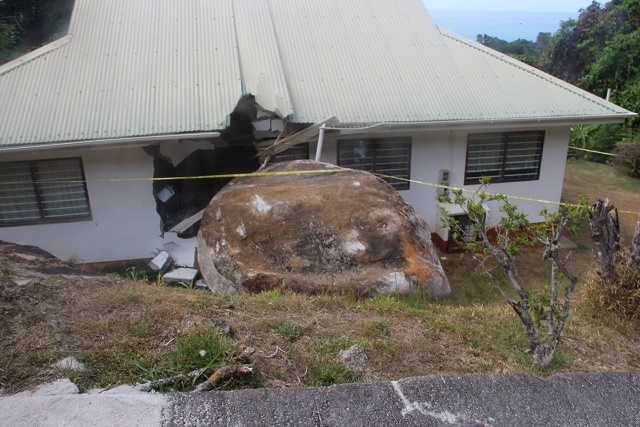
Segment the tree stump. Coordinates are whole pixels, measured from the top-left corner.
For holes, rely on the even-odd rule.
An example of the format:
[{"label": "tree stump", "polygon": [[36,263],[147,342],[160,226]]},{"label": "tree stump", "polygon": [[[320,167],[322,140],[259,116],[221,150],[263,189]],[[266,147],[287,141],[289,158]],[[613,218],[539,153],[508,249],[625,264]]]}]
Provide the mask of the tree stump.
[{"label": "tree stump", "polygon": [[617,208],[607,198],[604,201],[599,199],[592,205],[592,212],[590,220],[592,233],[591,236],[596,245],[598,262],[601,268],[598,272],[607,285],[612,285],[615,281],[615,274],[614,255],[620,248],[620,228]]},{"label": "tree stump", "polygon": [[630,256],[628,266],[635,269],[640,270],[640,217],[639,217],[635,230],[631,245]]}]

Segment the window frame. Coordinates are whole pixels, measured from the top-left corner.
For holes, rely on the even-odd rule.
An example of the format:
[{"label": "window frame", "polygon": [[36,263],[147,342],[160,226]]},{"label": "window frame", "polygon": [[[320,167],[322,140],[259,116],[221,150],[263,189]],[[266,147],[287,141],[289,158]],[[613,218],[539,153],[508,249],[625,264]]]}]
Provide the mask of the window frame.
[{"label": "window frame", "polygon": [[[498,132],[468,134],[465,162],[465,166],[464,185],[470,185],[479,184],[479,180],[484,176],[490,176],[490,183],[498,183],[536,181],[540,179],[545,139],[546,135],[544,130],[530,131]],[[491,176],[488,174],[480,174],[478,177],[476,172],[470,177],[469,166],[470,154],[473,148],[474,138],[493,138],[501,138],[500,155],[495,157],[497,161],[499,157],[500,172],[500,176]],[[508,174],[506,168],[511,151],[516,149],[512,147],[517,144],[516,138],[528,135],[532,135],[531,140],[526,142],[532,142],[538,145],[534,148],[537,152],[534,162],[537,161],[537,166],[534,168],[528,168],[522,169],[534,172],[528,176],[522,176],[522,174],[513,174],[513,176]]]},{"label": "window frame", "polygon": [[[37,204],[39,219],[17,220],[7,221],[0,219],[0,228],[34,225],[92,221],[92,213],[82,157],[66,157],[64,158],[54,158],[22,161],[0,162],[0,166],[17,165],[27,165],[29,170],[31,189],[32,187],[33,193],[24,188],[26,194],[33,195]],[[79,173],[79,177],[72,180],[82,182],[82,190],[86,204],[87,213],[71,218],[50,217],[46,212],[45,203],[45,194],[42,184],[46,182],[38,179],[39,174],[38,165],[58,161],[77,161]],[[2,190],[3,185],[0,185],[0,190]],[[49,182],[56,182],[54,179]]]},{"label": "window frame", "polygon": [[[363,170],[374,174],[378,173],[392,177],[396,175],[386,174],[379,171],[377,160],[381,159],[378,152],[384,148],[380,148],[380,144],[385,143],[398,143],[400,149],[406,149],[407,153],[406,168],[407,176],[396,177],[397,179],[382,177],[381,178],[398,191],[405,191],[410,189],[411,170],[412,154],[412,137],[408,136],[401,136],[399,137],[365,138],[360,138],[338,139],[336,149],[337,165],[343,167],[359,170]],[[372,163],[371,167],[357,167],[352,163],[348,162],[346,158],[341,157],[342,152],[340,147],[349,144],[353,144],[359,142],[373,145],[372,150]]]}]

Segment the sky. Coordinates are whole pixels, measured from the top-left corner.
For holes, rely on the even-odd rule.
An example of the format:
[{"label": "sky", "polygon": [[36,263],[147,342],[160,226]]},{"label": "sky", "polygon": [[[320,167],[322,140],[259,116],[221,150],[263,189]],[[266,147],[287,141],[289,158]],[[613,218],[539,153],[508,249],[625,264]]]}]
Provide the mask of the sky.
[{"label": "sky", "polygon": [[428,9],[439,10],[464,10],[503,11],[525,11],[548,12],[577,12],[580,8],[585,8],[591,4],[591,0],[452,0],[422,0]]},{"label": "sky", "polygon": [[540,32],[554,34],[558,29],[561,21],[578,18],[579,10],[589,6],[592,0],[439,0],[423,0],[423,1],[433,20],[439,27],[447,29],[472,40],[476,40],[478,34],[485,34],[511,42],[517,39],[523,39],[535,41]]}]

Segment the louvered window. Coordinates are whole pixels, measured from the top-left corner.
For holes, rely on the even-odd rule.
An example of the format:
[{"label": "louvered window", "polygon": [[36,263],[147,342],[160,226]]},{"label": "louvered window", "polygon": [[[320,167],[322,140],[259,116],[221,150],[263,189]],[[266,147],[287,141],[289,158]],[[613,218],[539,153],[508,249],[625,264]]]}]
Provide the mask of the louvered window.
[{"label": "louvered window", "polygon": [[22,225],[47,222],[61,222],[91,219],[90,210],[81,158],[62,159],[22,162],[0,163],[0,226]]},{"label": "louvered window", "polygon": [[502,182],[535,180],[539,179],[544,138],[544,131],[537,131],[533,132],[522,132],[500,133],[470,134],[468,138],[465,178],[465,184],[478,184],[481,177],[489,177],[491,183]]},{"label": "louvered window", "polygon": [[309,160],[309,143],[301,143],[282,152],[278,154],[272,162],[273,163],[279,163],[287,161],[300,160]]},{"label": "louvered window", "polygon": [[411,138],[407,137],[399,138],[362,139],[350,140],[338,140],[338,165],[349,168],[363,170],[378,174],[397,190],[409,190],[409,185],[411,157]]}]

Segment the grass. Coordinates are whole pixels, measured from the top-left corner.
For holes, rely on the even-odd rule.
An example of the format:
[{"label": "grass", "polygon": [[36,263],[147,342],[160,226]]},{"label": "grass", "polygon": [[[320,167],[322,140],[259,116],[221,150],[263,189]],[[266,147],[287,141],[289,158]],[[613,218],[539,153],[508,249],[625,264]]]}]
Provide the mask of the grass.
[{"label": "grass", "polygon": [[570,185],[574,184],[578,184],[585,189],[596,190],[609,187],[615,189],[616,191],[623,190],[633,193],[638,193],[639,180],[630,176],[626,167],[615,165],[609,165],[598,163],[589,162],[585,160],[569,160],[565,175],[565,182]]},{"label": "grass", "polygon": [[[511,308],[502,301],[499,293],[476,272],[473,262],[448,253],[443,265],[452,286],[452,298],[437,302],[420,295],[407,298],[387,296],[367,300],[329,294],[307,296],[275,290],[255,295],[214,295],[205,291],[164,286],[156,281],[132,280],[131,275],[78,278],[57,275],[23,287],[10,286],[18,267],[3,259],[0,275],[0,386],[16,392],[42,376],[54,361],[73,355],[88,366],[85,373],[68,373],[81,389],[140,382],[167,377],[205,367],[213,368],[248,363],[256,369],[251,381],[221,384],[222,388],[326,385],[360,380],[351,371],[336,362],[338,352],[358,343],[369,357],[371,382],[432,374],[515,373],[548,375],[554,372],[630,370],[640,369],[640,331],[636,322],[616,317],[590,304],[580,290],[553,367],[543,371],[532,367],[522,327]],[[640,206],[640,184],[624,189],[596,182],[597,188],[579,181],[586,175],[613,174],[613,183],[626,178],[617,170],[607,166],[572,162],[568,164],[565,197],[571,201],[579,190],[590,189],[604,197],[615,194],[615,204]],[[543,286],[547,274],[540,273],[541,248],[525,250],[521,271],[536,286]],[[584,230],[575,239],[579,247],[574,256],[577,269],[587,271],[593,259],[588,231]],[[222,335],[213,320],[224,320],[233,327],[233,339]],[[248,360],[241,353],[247,347],[255,350]],[[194,384],[185,382],[174,389],[189,389]]]}]

